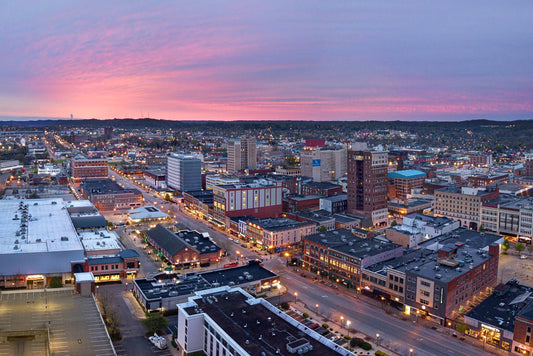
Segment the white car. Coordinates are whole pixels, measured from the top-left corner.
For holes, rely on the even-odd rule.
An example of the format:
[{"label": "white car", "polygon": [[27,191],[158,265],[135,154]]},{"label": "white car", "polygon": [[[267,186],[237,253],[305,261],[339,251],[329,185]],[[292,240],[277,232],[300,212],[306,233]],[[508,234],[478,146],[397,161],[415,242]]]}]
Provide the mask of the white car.
[{"label": "white car", "polygon": [[518,258],[522,259],[526,259],[529,257],[526,255],[520,255],[520,257]]},{"label": "white car", "polygon": [[159,349],[166,349],[167,347],[167,341],[164,337],[160,336],[158,336],[155,332],[154,335],[149,337],[148,339]]}]

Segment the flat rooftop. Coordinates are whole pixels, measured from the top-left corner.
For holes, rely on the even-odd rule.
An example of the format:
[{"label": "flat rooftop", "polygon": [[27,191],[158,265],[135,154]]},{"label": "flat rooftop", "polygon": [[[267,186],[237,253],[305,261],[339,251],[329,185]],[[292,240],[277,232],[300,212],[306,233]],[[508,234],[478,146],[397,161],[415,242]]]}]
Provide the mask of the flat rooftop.
[{"label": "flat rooftop", "polygon": [[375,239],[375,238],[362,239],[355,236],[347,229],[336,229],[338,230],[329,231],[306,236],[301,239],[305,241],[304,242],[308,240],[342,253],[348,255],[361,259],[399,248],[396,244]]},{"label": "flat rooftop", "polygon": [[482,302],[466,314],[465,317],[473,318],[486,324],[512,332],[514,331],[514,326],[515,316],[521,312],[532,300],[533,289],[519,284],[514,279],[505,284],[501,284],[497,286],[492,294]]},{"label": "flat rooftop", "polygon": [[269,231],[281,231],[294,228],[310,225],[314,225],[314,222],[303,221],[301,222],[287,218],[267,218],[265,219],[256,219],[250,220],[250,223],[260,226],[260,227]]},{"label": "flat rooftop", "polygon": [[201,273],[196,273],[186,274],[182,276],[174,274],[161,274],[152,279],[136,279],[135,282],[141,290],[147,299],[155,299],[171,297],[192,295],[194,292],[220,286],[237,286],[261,281],[268,278],[276,277],[276,274],[260,266],[259,263],[252,262],[247,265]]},{"label": "flat rooftop", "polygon": [[116,194],[137,193],[141,194],[139,190],[135,189],[131,189],[123,188],[117,183],[109,179],[100,179],[94,180],[87,181],[81,184],[82,189],[89,195],[110,194]]},{"label": "flat rooftop", "polygon": [[204,294],[200,297],[194,298],[190,303],[195,305],[184,308],[189,315],[206,314],[250,355],[257,355],[274,356],[278,354],[288,354],[287,345],[311,345],[312,349],[304,354],[309,355],[354,355],[296,321],[264,300],[251,298],[247,295],[238,291],[222,292],[210,294]]},{"label": "flat rooftop", "polygon": [[531,197],[516,196],[510,195],[500,195],[500,197],[496,199],[488,201],[482,204],[485,206],[500,206],[500,208],[504,208],[516,210],[522,209],[526,209],[533,210],[533,198]]},{"label": "flat rooftop", "polygon": [[[94,355],[111,356],[116,355],[113,347],[106,333],[105,328],[94,301],[93,297],[83,297],[74,293],[72,289],[62,290],[47,289],[47,293],[43,290],[7,291],[0,292],[0,333],[17,331],[19,336],[31,336],[27,339],[9,342],[4,344],[0,344],[0,355],[20,356],[25,355],[46,355],[49,346],[51,355],[65,355],[90,356]],[[30,340],[32,335],[44,331],[46,336],[48,325],[50,329],[50,340],[45,337]]]},{"label": "flat rooftop", "polygon": [[109,250],[120,250],[124,249],[124,247],[120,240],[119,236],[113,231],[110,231],[106,229],[98,229],[90,231],[83,231],[79,232],[80,238],[83,246],[87,252],[95,252]]},{"label": "flat rooftop", "polygon": [[405,170],[393,172],[388,173],[388,178],[399,178],[408,179],[412,178],[425,177],[427,174],[425,172],[417,170],[412,169],[410,170]]},{"label": "flat rooftop", "polygon": [[82,250],[83,248],[68,212],[62,199],[31,199],[21,200],[15,199],[13,200],[0,200],[0,224],[2,232],[0,239],[0,254],[38,253],[42,252],[63,251]]}]

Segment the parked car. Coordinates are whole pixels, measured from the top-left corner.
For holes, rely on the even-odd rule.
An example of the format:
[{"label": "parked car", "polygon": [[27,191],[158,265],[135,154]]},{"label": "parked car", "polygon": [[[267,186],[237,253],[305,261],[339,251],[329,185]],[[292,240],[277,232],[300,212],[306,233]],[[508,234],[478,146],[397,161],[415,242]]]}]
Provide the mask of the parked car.
[{"label": "parked car", "polygon": [[526,259],[529,257],[526,255],[520,255],[520,257],[518,258],[522,259]]}]

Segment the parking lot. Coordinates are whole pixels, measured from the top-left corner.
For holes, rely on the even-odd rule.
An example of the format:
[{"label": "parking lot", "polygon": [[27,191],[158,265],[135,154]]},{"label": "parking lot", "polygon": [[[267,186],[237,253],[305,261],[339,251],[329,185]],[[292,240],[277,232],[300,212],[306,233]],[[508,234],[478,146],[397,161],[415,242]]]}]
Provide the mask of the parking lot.
[{"label": "parking lot", "polygon": [[509,255],[502,254],[500,255],[499,266],[498,282],[502,282],[504,283],[512,278],[516,278],[519,282],[521,284],[531,287],[533,287],[533,256],[529,256],[527,252],[521,254],[528,257],[524,259],[520,258],[518,254],[507,254]]},{"label": "parking lot", "polygon": [[[0,355],[4,356],[25,355],[46,355],[47,348],[50,347],[50,355],[59,355],[63,356],[74,355],[86,356],[93,355],[114,355],[114,351],[94,301],[91,297],[83,297],[73,293],[73,289],[62,289],[58,290],[33,290],[1,292],[0,297],[0,332],[18,331],[27,336],[21,336],[0,345]],[[49,328],[49,342],[44,339],[38,340],[30,335],[36,330],[47,332]]]}]

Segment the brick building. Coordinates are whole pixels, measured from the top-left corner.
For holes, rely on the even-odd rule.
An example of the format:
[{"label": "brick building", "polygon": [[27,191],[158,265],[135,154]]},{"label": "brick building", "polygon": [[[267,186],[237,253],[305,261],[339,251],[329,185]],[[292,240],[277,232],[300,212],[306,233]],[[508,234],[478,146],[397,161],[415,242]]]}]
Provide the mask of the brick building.
[{"label": "brick building", "polygon": [[226,217],[243,216],[252,216],[258,218],[262,218],[275,217],[282,212],[282,189],[281,184],[264,181],[257,181],[256,183],[246,184],[237,184],[213,186],[214,214],[213,218],[221,224],[227,225]]},{"label": "brick building", "polygon": [[129,250],[124,250],[112,256],[92,256],[87,259],[84,265],[84,272],[92,272],[94,276],[95,282],[107,282],[118,281],[124,278],[135,278],[140,268],[139,257],[138,253],[136,251],[127,249]]},{"label": "brick building", "polygon": [[80,182],[84,179],[91,178],[108,178],[108,164],[107,159],[103,158],[88,158],[82,155],[77,155],[71,159],[71,175],[72,179],[76,182]]},{"label": "brick building", "polygon": [[389,192],[394,190],[394,194],[390,194],[392,199],[396,198],[402,200],[407,199],[407,196],[411,194],[412,190],[418,188],[422,188],[425,179],[427,175],[424,172],[416,170],[402,170],[404,171],[399,171],[388,173],[389,187],[393,187],[394,189],[389,188]]},{"label": "brick building", "polygon": [[374,225],[379,225],[387,223],[387,182],[388,160],[387,152],[375,151],[371,151],[366,148],[366,144],[354,144],[354,149],[348,151],[348,176],[347,185],[348,201],[347,212],[352,214],[361,215],[371,219]]},{"label": "brick building", "polygon": [[263,250],[274,251],[284,250],[290,246],[300,243],[303,237],[316,233],[316,224],[308,221],[298,221],[286,218],[276,218],[272,219],[257,219],[246,221],[246,233],[245,238],[261,247]]},{"label": "brick building", "polygon": [[143,197],[141,192],[136,189],[124,189],[115,182],[107,179],[85,181],[81,185],[81,190],[84,197],[92,202],[97,209],[103,211],[109,211],[134,208],[142,206],[143,201]]},{"label": "brick building", "polygon": [[222,254],[222,250],[211,239],[208,233],[200,233],[196,231],[185,230],[173,232],[161,225],[157,225],[155,228],[148,230],[146,234],[148,243],[154,247],[158,252],[158,254],[171,263],[179,267],[190,266],[201,266],[220,261]]}]

